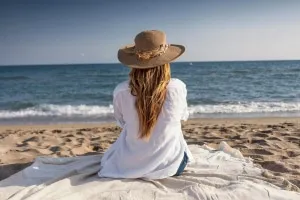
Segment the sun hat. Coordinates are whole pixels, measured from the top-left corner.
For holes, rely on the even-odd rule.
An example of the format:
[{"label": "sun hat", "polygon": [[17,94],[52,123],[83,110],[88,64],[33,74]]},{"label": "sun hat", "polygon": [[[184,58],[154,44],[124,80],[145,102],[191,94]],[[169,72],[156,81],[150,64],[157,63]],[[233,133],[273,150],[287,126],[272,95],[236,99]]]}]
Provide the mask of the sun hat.
[{"label": "sun hat", "polygon": [[147,30],[149,31],[144,31],[137,34],[134,40],[135,44],[128,45],[124,47],[119,49],[118,54],[118,58],[121,63],[132,68],[140,68],[142,69],[151,68],[165,64],[169,63],[173,61],[183,54],[185,50],[184,46],[176,44],[168,44],[166,39],[166,35],[164,32],[157,30]]}]

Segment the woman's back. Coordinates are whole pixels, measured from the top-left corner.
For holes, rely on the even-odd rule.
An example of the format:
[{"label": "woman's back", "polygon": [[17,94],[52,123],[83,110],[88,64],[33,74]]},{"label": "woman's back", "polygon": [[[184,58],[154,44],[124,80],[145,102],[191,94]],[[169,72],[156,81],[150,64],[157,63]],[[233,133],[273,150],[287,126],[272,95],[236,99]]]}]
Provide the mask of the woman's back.
[{"label": "woman's back", "polygon": [[[181,80],[172,78],[168,84],[167,89],[166,98],[161,111],[158,118],[157,123],[162,123],[166,121],[169,122],[179,122],[182,120],[186,120],[188,116],[186,100],[186,86]],[[116,119],[125,120],[127,124],[134,124],[138,125],[138,120],[139,122],[138,115],[136,109],[135,103],[136,101],[136,97],[132,95],[128,83],[128,81],[124,81],[117,86],[114,91],[113,96],[114,97],[115,115]],[[120,121],[120,125],[125,122]],[[117,116],[122,113],[123,116]]]},{"label": "woman's back", "polygon": [[118,123],[123,129],[119,138],[104,156],[102,162],[102,169],[99,174],[100,176],[132,178],[144,177],[151,178],[164,178],[175,174],[185,151],[191,158],[191,155],[183,138],[181,127],[181,120],[186,120],[188,116],[186,100],[186,88],[184,83],[177,79],[171,79],[167,87],[166,97],[161,111],[148,141],[139,138],[139,122],[138,115],[135,104],[137,98],[132,95],[128,81],[119,84],[114,91],[114,109],[115,117]]}]

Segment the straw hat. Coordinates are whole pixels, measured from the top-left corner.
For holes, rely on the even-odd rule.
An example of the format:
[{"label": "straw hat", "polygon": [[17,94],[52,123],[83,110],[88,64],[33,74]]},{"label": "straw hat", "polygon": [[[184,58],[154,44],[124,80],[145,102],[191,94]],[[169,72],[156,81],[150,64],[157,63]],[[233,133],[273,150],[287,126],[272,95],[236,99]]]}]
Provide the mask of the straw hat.
[{"label": "straw hat", "polygon": [[144,31],[138,34],[135,38],[135,44],[126,46],[118,50],[118,58],[121,63],[132,68],[142,68],[140,69],[150,68],[169,63],[173,61],[184,53],[185,47],[181,45],[173,44],[168,44],[166,40],[166,36],[164,32],[156,30],[152,30],[148,31]]}]

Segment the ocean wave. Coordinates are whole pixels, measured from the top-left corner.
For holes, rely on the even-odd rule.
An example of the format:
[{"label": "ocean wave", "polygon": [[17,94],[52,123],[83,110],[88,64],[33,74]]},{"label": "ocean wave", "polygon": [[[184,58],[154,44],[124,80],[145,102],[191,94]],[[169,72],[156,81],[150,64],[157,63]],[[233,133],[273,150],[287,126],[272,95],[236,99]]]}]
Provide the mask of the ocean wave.
[{"label": "ocean wave", "polygon": [[[113,105],[106,106],[88,105],[62,105],[44,104],[40,105],[18,110],[0,110],[0,119],[20,118],[33,117],[95,117],[112,116],[113,112]],[[242,103],[211,105],[193,105],[189,106],[188,110],[191,115],[200,114],[234,114],[263,113],[286,112],[300,112],[300,102],[292,102],[288,103],[280,102],[250,102],[246,103]]]},{"label": "ocean wave", "polygon": [[84,116],[88,116],[95,117],[108,115],[113,113],[113,109],[112,105],[108,106],[102,106],[80,105],[63,105],[43,104],[45,105],[41,105],[15,111],[5,110],[0,110],[0,119],[18,118],[31,117],[45,117],[47,116],[52,117],[59,116],[63,117]]},{"label": "ocean wave", "polygon": [[213,105],[198,105],[190,106],[189,109],[189,113],[192,114],[211,114],[222,113],[226,114],[249,113],[264,113],[285,112],[300,112],[300,102],[286,102],[288,103],[282,102],[248,102],[246,103],[225,104]]},{"label": "ocean wave", "polygon": [[0,76],[0,81],[3,80],[7,81],[8,80],[26,80],[31,78],[24,76]]}]

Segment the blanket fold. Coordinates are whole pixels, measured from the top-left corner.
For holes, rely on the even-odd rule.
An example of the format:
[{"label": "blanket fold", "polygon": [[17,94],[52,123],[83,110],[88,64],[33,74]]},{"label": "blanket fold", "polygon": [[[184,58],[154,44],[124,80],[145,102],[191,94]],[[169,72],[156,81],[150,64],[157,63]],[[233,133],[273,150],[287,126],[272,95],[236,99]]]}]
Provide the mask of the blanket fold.
[{"label": "blanket fold", "polygon": [[22,199],[31,200],[70,199],[74,200],[85,199],[126,199],[130,200],[139,199],[147,200],[160,199],[168,199],[172,200],[189,199],[193,200],[200,199],[241,200],[260,199],[281,200],[285,199],[300,200],[300,193],[296,191],[290,191],[286,190],[297,190],[298,188],[285,180],[276,178],[269,175],[261,168],[257,167],[251,160],[246,158],[236,157],[222,151],[217,151],[205,146],[190,145],[189,147],[196,161],[188,165],[185,172],[180,177],[171,177],[160,180],[136,179],[120,179],[100,178],[96,175],[99,170],[102,155],[95,155],[64,158],[60,158],[38,157],[32,165],[4,180],[0,181],[0,200],[10,199],[11,200],[18,200]]}]

